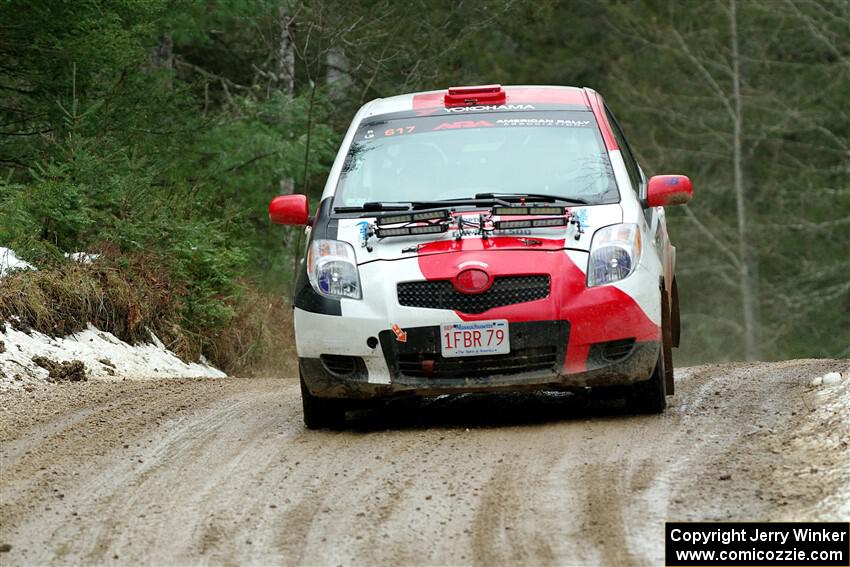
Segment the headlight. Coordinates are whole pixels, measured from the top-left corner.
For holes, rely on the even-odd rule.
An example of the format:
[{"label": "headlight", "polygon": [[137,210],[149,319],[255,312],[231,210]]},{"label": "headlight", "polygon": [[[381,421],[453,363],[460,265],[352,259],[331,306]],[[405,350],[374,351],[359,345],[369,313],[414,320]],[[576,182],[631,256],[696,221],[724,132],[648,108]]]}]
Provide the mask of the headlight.
[{"label": "headlight", "polygon": [[641,251],[641,241],[640,230],[637,224],[619,224],[601,228],[594,233],[590,251],[587,273],[587,286],[591,287],[611,283],[624,279],[634,271],[639,263]]},{"label": "headlight", "polygon": [[309,249],[307,259],[307,271],[310,283],[316,292],[323,296],[335,298],[345,297],[355,299],[362,299],[362,294],[355,254],[353,247],[346,242],[334,240],[326,240],[320,239],[313,241]]}]

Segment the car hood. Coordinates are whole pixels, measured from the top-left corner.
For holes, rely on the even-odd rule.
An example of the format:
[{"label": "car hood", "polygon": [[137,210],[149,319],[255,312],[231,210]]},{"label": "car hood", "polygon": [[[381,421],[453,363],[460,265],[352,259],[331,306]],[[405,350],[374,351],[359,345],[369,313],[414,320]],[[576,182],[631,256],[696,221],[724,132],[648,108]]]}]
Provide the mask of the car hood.
[{"label": "car hood", "polygon": [[[442,254],[480,250],[494,251],[505,250],[547,251],[568,249],[588,252],[594,231],[601,227],[623,222],[623,212],[620,204],[608,204],[570,208],[581,224],[581,232],[573,225],[566,227],[515,229],[495,231],[486,238],[476,234],[467,234],[458,239],[456,232],[451,230],[445,233],[398,237],[378,238],[374,236],[365,238],[370,225],[374,223],[375,218],[338,218],[331,221],[336,224],[336,238],[350,243],[354,248],[358,264],[380,261],[389,261],[425,255]],[[454,216],[462,216],[477,223],[479,214],[485,211],[464,211]],[[512,220],[524,217],[511,217]]]}]

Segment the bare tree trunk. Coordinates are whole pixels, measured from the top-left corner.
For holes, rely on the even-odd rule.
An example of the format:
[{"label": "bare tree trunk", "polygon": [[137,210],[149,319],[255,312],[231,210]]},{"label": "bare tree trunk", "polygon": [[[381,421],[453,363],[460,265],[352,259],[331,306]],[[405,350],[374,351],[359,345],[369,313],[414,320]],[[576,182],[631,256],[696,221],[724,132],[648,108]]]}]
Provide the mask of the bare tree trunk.
[{"label": "bare tree trunk", "polygon": [[[153,71],[164,69],[170,70],[174,68],[173,45],[173,39],[170,33],[167,32],[160,36],[158,44],[150,51],[148,62],[148,68]],[[165,86],[168,90],[172,88],[171,79],[169,78]]]},{"label": "bare tree trunk", "polygon": [[[294,95],[295,51],[292,41],[292,34],[295,24],[295,18],[289,14],[286,6],[282,3],[278,8],[278,27],[279,31],[275,69],[275,89],[285,94],[290,100]],[[279,194],[290,194],[294,193],[295,183],[294,178],[288,177],[279,179]]]},{"label": "bare tree trunk", "polygon": [[158,44],[154,47],[150,56],[150,63],[152,67],[163,69],[173,69],[173,40],[171,34],[166,32],[161,36]]},{"label": "bare tree trunk", "polygon": [[275,63],[276,88],[281,91],[291,95],[294,93],[295,56],[295,51],[292,42],[292,35],[295,25],[295,17],[290,15],[285,5],[281,4],[278,9],[278,49]]},{"label": "bare tree trunk", "polygon": [[349,67],[347,59],[343,50],[337,47],[329,49],[326,58],[326,72],[325,83],[328,90],[328,95],[330,99],[335,101],[343,99],[348,93],[352,85],[352,80],[348,72]]},{"label": "bare tree trunk", "polygon": [[736,201],[739,256],[739,280],[744,328],[744,347],[746,360],[757,359],[759,354],[758,341],[758,324],[756,316],[756,306],[757,300],[755,291],[754,268],[748,231],[747,207],[743,174],[743,151],[742,147],[743,125],[742,102],[740,88],[740,65],[737,20],[737,0],[730,0],[730,36],[732,63],[732,101],[734,109],[733,118],[733,164],[734,186]]}]

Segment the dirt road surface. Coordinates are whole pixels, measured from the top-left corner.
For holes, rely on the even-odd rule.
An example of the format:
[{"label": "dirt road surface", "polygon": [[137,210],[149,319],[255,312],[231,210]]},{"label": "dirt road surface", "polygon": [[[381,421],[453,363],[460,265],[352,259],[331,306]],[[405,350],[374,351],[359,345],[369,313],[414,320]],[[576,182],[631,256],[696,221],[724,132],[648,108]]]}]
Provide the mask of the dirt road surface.
[{"label": "dirt road surface", "polygon": [[848,372],[848,361],[795,361],[779,363],[712,365],[677,370],[677,393],[665,415],[632,417],[609,405],[584,402],[568,395],[456,397],[416,403],[406,402],[356,416],[352,431],[311,433],[302,426],[297,382],[291,379],[219,379],[53,385],[0,397],[0,543],[12,547],[0,555],[3,565],[148,563],[153,564],[560,564],[662,564],[664,520],[850,520],[850,425],[837,397],[847,395],[847,378],[836,395],[810,384],[812,378],[830,371]]}]

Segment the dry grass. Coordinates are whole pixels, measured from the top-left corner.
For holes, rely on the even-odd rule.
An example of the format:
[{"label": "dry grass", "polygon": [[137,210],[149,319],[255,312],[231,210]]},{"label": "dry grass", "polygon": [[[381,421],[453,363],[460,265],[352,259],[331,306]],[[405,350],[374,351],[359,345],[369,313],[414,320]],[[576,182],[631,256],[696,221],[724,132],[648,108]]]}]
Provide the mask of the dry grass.
[{"label": "dry grass", "polygon": [[131,344],[149,341],[151,331],[171,350],[187,361],[197,360],[202,351],[217,366],[229,374],[293,376],[297,370],[291,308],[285,299],[260,292],[249,286],[234,306],[235,315],[226,327],[213,336],[200,336],[182,327],[179,316],[184,290],[171,283],[155,258],[140,256],[133,258],[122,257],[119,263],[107,257],[88,265],[68,262],[54,269],[16,272],[0,280],[0,322],[8,322],[23,330],[32,329],[50,336],[64,336],[83,330],[89,323]]},{"label": "dry grass", "polygon": [[215,364],[229,374],[237,374],[241,376],[270,376],[291,377],[297,375],[297,362],[291,305],[283,297],[259,291],[251,287],[247,287],[244,296],[236,306],[236,314],[227,327],[213,341],[210,357]]},{"label": "dry grass", "polygon": [[134,343],[150,339],[149,330],[155,332],[163,341],[179,343],[180,327],[173,319],[181,292],[170,285],[167,278],[146,265],[157,265],[148,258],[136,258],[125,270],[114,267],[107,261],[86,265],[69,261],[56,269],[17,272],[0,280],[0,320],[9,322],[23,329],[32,329],[51,336],[63,336],[83,330],[89,322],[102,330],[110,332],[126,342]]}]

